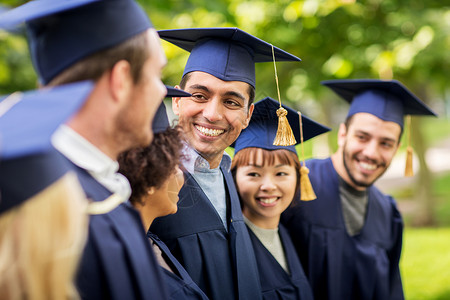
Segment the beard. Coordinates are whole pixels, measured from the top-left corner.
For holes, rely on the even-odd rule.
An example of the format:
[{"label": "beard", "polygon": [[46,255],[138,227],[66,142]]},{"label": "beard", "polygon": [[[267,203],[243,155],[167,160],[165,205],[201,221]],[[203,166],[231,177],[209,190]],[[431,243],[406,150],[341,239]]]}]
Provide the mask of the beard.
[{"label": "beard", "polygon": [[116,128],[114,136],[115,141],[118,148],[121,148],[121,152],[137,147],[146,147],[152,142],[153,138],[153,132],[151,129],[151,123],[144,125],[138,123],[133,116],[132,111],[124,111],[118,115],[116,122]]},{"label": "beard", "polygon": [[350,155],[346,150],[346,145],[344,145],[343,150],[343,163],[348,176],[354,185],[358,186],[356,187],[366,188],[370,187],[376,180],[384,174],[387,169],[387,167],[386,163],[382,163],[372,160],[369,159],[371,162],[379,166],[384,168],[384,171],[382,172],[377,176],[371,180],[369,181],[364,181],[356,179],[350,166],[351,161],[359,161],[356,154]]}]

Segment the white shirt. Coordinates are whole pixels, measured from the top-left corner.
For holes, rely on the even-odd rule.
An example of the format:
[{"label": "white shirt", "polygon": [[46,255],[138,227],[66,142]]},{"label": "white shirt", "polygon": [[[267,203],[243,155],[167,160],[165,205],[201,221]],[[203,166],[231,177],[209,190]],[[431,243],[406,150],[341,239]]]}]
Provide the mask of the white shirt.
[{"label": "white shirt", "polygon": [[84,138],[75,131],[66,125],[61,125],[53,135],[52,138],[52,143],[54,147],[76,165],[81,168],[86,170],[90,175],[111,192],[119,195],[124,202],[128,200],[131,194],[131,188],[129,183],[125,176],[117,172],[119,168],[118,162],[113,160]]}]

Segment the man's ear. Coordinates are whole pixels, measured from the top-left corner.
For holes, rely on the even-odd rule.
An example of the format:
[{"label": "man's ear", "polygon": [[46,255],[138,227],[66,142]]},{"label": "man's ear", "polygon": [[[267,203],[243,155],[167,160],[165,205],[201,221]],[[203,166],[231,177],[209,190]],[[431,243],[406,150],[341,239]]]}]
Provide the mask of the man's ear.
[{"label": "man's ear", "polygon": [[345,124],[343,123],[341,123],[338,132],[338,145],[339,147],[343,147],[344,146],[347,135],[347,128]]},{"label": "man's ear", "polygon": [[[172,109],[174,114],[178,116],[179,116],[179,109],[181,97],[172,97]],[[179,85],[176,85],[175,88],[180,89],[181,89]]]},{"label": "man's ear", "polygon": [[254,104],[252,103],[249,108],[247,114],[247,116],[245,120],[244,125],[242,129],[243,129],[247,128],[251,119],[251,117],[253,113],[254,108]]},{"label": "man's ear", "polygon": [[124,60],[120,60],[111,69],[109,77],[109,81],[111,89],[111,93],[114,100],[121,102],[125,100],[131,92],[133,87],[133,79],[131,73],[131,67],[128,61]]}]

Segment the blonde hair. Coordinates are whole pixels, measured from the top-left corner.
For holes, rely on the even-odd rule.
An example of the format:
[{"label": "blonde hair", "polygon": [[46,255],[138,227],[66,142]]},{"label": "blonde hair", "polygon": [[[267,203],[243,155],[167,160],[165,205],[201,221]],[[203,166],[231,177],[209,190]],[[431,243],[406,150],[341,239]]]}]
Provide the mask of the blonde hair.
[{"label": "blonde hair", "polygon": [[68,173],[57,181],[19,206],[12,209],[0,215],[0,299],[27,299],[31,300],[50,299],[73,299],[79,298],[73,282],[78,263],[84,246],[87,234],[87,218],[86,211],[87,201],[79,183],[74,173]]}]

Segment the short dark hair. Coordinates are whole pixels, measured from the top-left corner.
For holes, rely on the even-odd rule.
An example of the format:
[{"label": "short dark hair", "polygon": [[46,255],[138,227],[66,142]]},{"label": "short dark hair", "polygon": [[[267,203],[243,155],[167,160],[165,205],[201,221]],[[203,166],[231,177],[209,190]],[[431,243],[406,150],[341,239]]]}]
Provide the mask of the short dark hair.
[{"label": "short dark hair", "polygon": [[[255,88],[249,84],[248,85],[248,92],[249,98],[248,107],[249,109],[250,105],[254,102],[255,96]],[[182,89],[185,89],[188,79],[189,80],[191,73],[190,71],[189,73],[185,74],[182,78],[179,85]]]},{"label": "short dark hair", "polygon": [[140,147],[129,150],[120,154],[118,158],[119,166],[119,172],[126,176],[130,183],[132,190],[132,194],[129,201],[133,204],[138,203],[143,204],[142,200],[142,196],[146,194],[151,187],[160,188],[163,184],[170,176],[174,171],[177,165],[179,165],[182,155],[181,153],[183,145],[183,135],[180,126],[174,128],[170,128],[163,132],[155,134],[152,143],[146,147]]},{"label": "short dark hair", "polygon": [[147,31],[144,32],[132,37],[121,43],[113,47],[92,54],[82,59],[66,69],[52,79],[48,85],[52,86],[75,82],[86,80],[91,80],[96,81],[107,71],[111,70],[117,62],[124,60],[128,61],[131,68],[131,72],[134,83],[138,83],[141,79],[143,66],[145,62],[151,55],[148,44],[149,42]]}]

